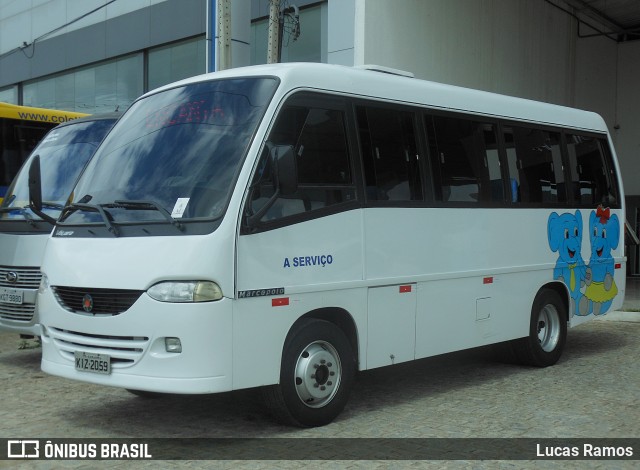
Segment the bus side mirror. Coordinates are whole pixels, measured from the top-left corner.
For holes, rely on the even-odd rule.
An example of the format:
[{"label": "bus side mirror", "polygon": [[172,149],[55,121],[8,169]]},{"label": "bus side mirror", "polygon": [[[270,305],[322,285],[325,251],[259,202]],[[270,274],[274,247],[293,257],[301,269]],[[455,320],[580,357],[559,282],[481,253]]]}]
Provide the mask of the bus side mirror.
[{"label": "bus side mirror", "polygon": [[29,176],[28,180],[30,209],[41,218],[50,224],[55,225],[56,220],[42,211],[42,195],[41,182],[40,159],[39,155],[33,156],[33,158],[29,168]]},{"label": "bus side mirror", "polygon": [[33,159],[29,168],[29,177],[28,182],[30,207],[35,212],[42,210],[42,196],[41,185],[40,162],[40,158],[37,154]]}]

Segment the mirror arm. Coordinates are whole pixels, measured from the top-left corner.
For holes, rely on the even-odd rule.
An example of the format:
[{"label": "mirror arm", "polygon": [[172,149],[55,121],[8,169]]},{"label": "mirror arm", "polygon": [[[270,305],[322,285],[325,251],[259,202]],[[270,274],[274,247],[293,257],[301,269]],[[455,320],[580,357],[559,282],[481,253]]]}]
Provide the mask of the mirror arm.
[{"label": "mirror arm", "polygon": [[247,215],[246,220],[246,226],[252,229],[256,227],[256,226],[262,218],[273,205],[280,196],[280,186],[278,174],[278,165],[277,158],[271,157],[274,165],[274,169],[273,173],[274,183],[275,190],[273,195],[269,198],[262,208],[255,213],[251,215]]},{"label": "mirror arm", "polygon": [[37,215],[42,219],[54,226],[57,220],[46,214],[42,210],[41,176],[40,169],[40,158],[37,154],[33,159],[29,168],[29,201],[30,203],[28,207]]},{"label": "mirror arm", "polygon": [[280,196],[280,191],[276,190],[275,192],[264,205],[259,211],[254,214],[246,216],[246,226],[249,228],[254,228],[262,218],[268,211],[273,205]]}]

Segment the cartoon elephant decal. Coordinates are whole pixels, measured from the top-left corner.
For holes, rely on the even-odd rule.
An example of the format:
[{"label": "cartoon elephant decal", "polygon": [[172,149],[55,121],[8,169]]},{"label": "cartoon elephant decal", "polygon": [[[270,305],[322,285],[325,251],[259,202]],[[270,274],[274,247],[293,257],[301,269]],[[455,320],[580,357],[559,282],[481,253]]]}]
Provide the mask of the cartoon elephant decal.
[{"label": "cartoon elephant decal", "polygon": [[585,278],[586,289],[583,296],[588,300],[588,312],[597,315],[606,313],[618,291],[614,278],[615,263],[611,253],[619,245],[620,229],[619,219],[616,214],[610,214],[610,209],[599,206],[596,211],[592,211],[589,220],[591,251],[591,255]]},{"label": "cartoon elephant decal", "polygon": [[587,315],[588,302],[583,296],[581,289],[586,283],[586,267],[581,253],[583,221],[580,211],[576,210],[575,214],[567,213],[559,215],[554,211],[548,218],[548,240],[551,250],[559,254],[553,273],[554,279],[561,280],[569,288],[571,299],[570,314]]}]

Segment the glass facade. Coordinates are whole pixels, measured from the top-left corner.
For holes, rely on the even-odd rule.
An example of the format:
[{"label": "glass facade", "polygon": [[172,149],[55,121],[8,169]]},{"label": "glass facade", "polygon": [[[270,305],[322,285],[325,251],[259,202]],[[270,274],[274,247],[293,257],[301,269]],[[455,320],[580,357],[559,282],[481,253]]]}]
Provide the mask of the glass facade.
[{"label": "glass facade", "polygon": [[3,102],[11,104],[18,104],[18,86],[11,86],[0,89],[0,102]]},{"label": "glass facade", "polygon": [[84,67],[59,75],[31,81],[24,84],[23,95],[23,105],[31,106],[90,113],[111,112],[117,109],[122,111],[128,107],[132,101],[143,93],[143,53],[138,53],[131,55],[103,62],[92,66]]},{"label": "glass facade", "polygon": [[[137,98],[146,91],[177,80],[204,73],[206,66],[205,37],[200,37],[164,46],[73,70],[65,73],[25,82],[23,89],[23,105],[30,106],[84,112],[91,114],[125,110]],[[10,87],[8,91],[0,90],[0,101],[17,102],[17,87]],[[144,83],[145,53],[147,58],[147,84]]]},{"label": "glass facade", "polygon": [[203,36],[193,39],[161,47],[150,49],[148,55],[148,85],[147,90],[152,90],[160,86],[185,78],[201,74],[206,72],[206,41]]},{"label": "glass facade", "polygon": [[[202,35],[178,42],[172,43],[67,71],[62,73],[23,82],[21,105],[84,112],[89,114],[124,110],[143,93],[169,83],[206,72],[206,37]],[[327,62],[325,43],[327,31],[327,4],[323,2],[300,10],[300,35],[295,40],[291,33],[295,26],[290,18],[286,18],[283,30],[281,62]],[[267,63],[268,17],[254,22],[251,26],[251,47],[250,60],[251,64]],[[0,101],[18,104],[20,100],[20,92],[17,84],[0,89]]]}]

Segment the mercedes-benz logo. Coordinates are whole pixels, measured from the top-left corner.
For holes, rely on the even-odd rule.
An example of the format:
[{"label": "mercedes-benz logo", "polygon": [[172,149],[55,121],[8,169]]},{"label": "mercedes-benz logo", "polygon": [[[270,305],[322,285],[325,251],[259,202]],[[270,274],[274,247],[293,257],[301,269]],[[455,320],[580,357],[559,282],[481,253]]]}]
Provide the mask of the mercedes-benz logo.
[{"label": "mercedes-benz logo", "polygon": [[93,309],[93,299],[91,295],[86,293],[83,297],[82,302],[82,307],[85,312],[91,313]]},{"label": "mercedes-benz logo", "polygon": [[13,284],[17,282],[19,277],[17,273],[12,271],[8,272],[7,272],[5,276],[6,281]]}]

